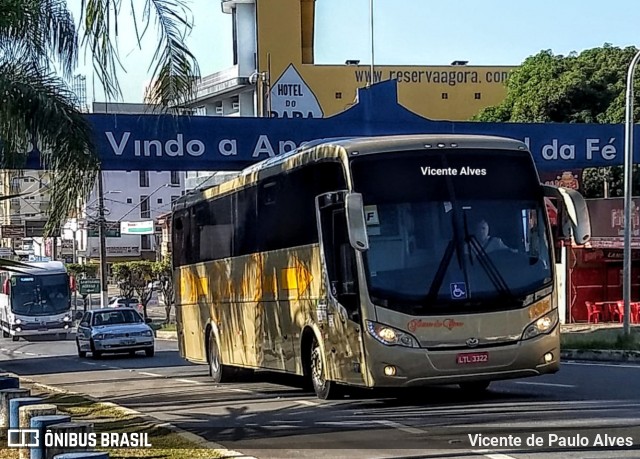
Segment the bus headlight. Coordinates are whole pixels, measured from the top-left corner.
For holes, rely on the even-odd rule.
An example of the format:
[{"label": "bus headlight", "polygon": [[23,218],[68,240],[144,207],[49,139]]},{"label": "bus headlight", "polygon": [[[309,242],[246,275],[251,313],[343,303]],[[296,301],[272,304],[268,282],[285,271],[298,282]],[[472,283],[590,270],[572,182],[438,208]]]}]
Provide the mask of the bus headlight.
[{"label": "bus headlight", "polygon": [[400,346],[418,348],[419,345],[416,339],[411,335],[407,333],[386,325],[366,320],[367,328],[371,336],[383,344],[390,346],[396,345]]},{"label": "bus headlight", "polygon": [[541,334],[549,333],[550,331],[554,329],[558,322],[558,311],[559,310],[555,309],[537,319],[533,322],[527,326],[522,336],[523,340],[529,339],[537,336]]},{"label": "bus headlight", "polygon": [[70,322],[71,320],[71,318],[70,317],[65,315],[63,319],[61,319],[65,322]]},{"label": "bus headlight", "polygon": [[18,325],[22,324],[22,323],[21,319],[17,318],[14,320],[14,324]]}]

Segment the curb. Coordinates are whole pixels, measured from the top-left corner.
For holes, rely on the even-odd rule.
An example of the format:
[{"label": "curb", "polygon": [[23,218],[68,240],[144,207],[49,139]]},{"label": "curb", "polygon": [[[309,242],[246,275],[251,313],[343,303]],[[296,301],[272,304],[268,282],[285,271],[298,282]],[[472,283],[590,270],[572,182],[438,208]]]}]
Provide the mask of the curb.
[{"label": "curb", "polygon": [[628,350],[601,350],[569,349],[561,350],[561,359],[572,360],[604,361],[613,362],[640,363],[640,351]]},{"label": "curb", "polygon": [[14,374],[20,380],[42,390],[55,393],[81,396],[99,405],[118,410],[124,414],[133,415],[147,421],[152,423],[157,427],[161,427],[171,431],[177,434],[183,438],[203,448],[210,449],[212,453],[224,458],[249,459],[258,459],[252,456],[248,456],[236,451],[230,450],[226,448],[222,445],[211,441],[166,422],[163,422],[150,415],[109,402],[105,402],[89,395],[37,382],[37,381]]}]

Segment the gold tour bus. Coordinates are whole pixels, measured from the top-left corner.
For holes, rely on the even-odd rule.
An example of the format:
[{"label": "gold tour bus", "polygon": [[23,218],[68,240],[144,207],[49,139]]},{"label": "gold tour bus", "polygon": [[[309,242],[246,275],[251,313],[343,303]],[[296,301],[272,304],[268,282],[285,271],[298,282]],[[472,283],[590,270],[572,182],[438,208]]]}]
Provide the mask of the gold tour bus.
[{"label": "gold tour bus", "polygon": [[[559,371],[559,315],[554,262],[560,245],[586,243],[590,237],[590,222],[584,199],[574,190],[541,185],[532,156],[523,142],[505,138],[467,135],[408,135],[318,140],[246,168],[230,181],[180,197],[172,208],[172,247],[180,355],[192,362],[206,363],[215,382],[231,381],[240,369],[257,369],[302,375],[322,400],[340,395],[346,386],[395,388],[435,384],[458,384],[464,390],[481,392],[494,380],[534,376]],[[550,226],[544,198],[557,200],[559,225]]]}]

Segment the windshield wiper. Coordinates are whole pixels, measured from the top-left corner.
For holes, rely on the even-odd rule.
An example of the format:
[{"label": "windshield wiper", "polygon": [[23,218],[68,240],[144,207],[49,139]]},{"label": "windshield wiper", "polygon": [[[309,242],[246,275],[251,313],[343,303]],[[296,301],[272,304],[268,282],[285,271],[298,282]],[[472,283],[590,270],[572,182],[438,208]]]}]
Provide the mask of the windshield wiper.
[{"label": "windshield wiper", "polygon": [[[475,250],[478,256],[477,258],[481,267],[482,267],[500,294],[513,299],[513,296],[504,278],[488,255],[486,251],[479,242],[475,236],[472,235],[467,237],[467,241]],[[472,257],[470,249],[469,251],[470,258]]]},{"label": "windshield wiper", "polygon": [[445,274],[448,267],[453,257],[454,249],[454,239],[451,239],[448,244],[441,260],[437,271],[436,272],[427,295],[427,301],[430,302],[436,297],[444,279]]}]

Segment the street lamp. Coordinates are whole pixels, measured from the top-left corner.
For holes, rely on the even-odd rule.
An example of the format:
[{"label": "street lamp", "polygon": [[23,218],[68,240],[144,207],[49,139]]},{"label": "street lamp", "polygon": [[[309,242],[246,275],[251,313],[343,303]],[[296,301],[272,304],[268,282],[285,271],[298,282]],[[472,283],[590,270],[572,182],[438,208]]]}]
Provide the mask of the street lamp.
[{"label": "street lamp", "polygon": [[624,179],[624,228],[623,277],[624,321],[624,335],[630,337],[630,312],[631,290],[631,242],[632,222],[631,217],[632,189],[633,142],[633,99],[634,95],[633,84],[633,79],[635,68],[640,58],[640,51],[638,51],[632,60],[628,70],[626,96],[625,133]]}]

